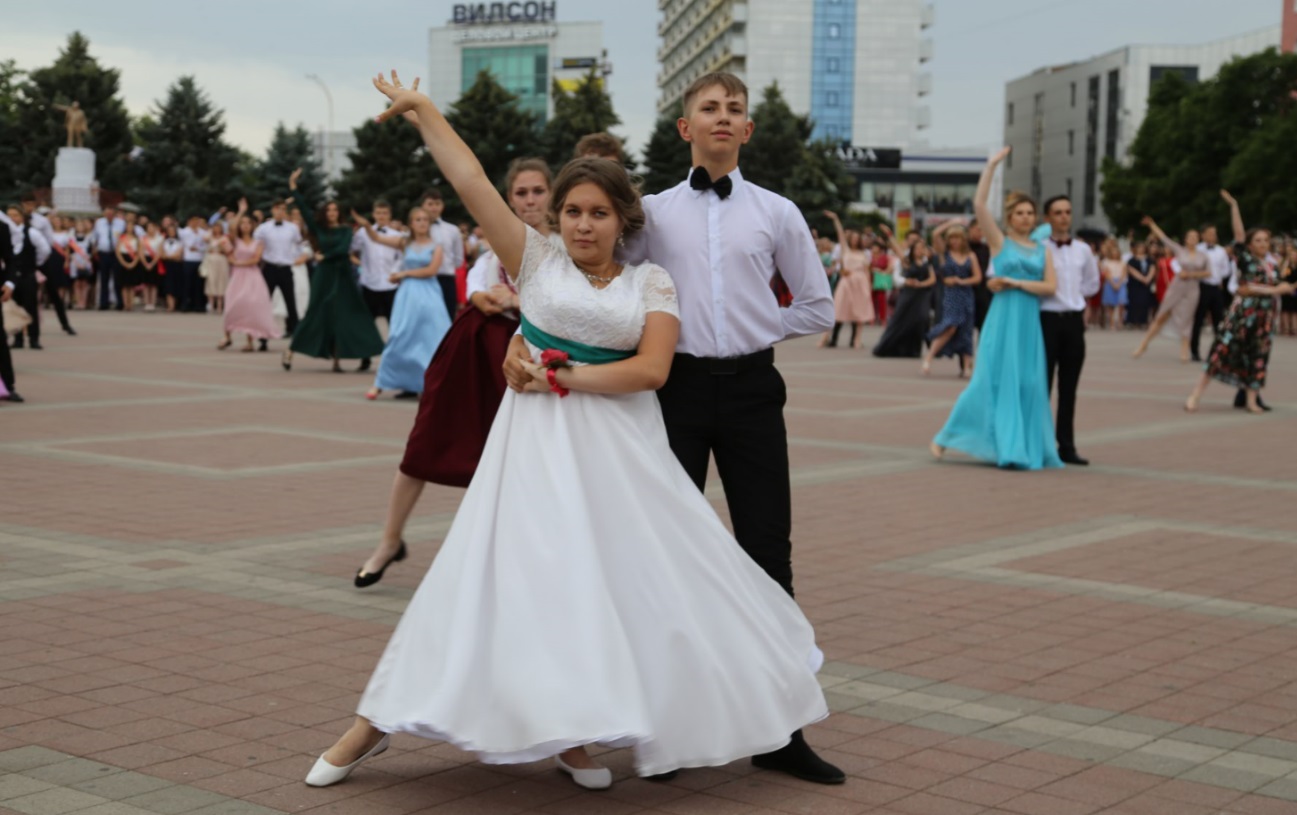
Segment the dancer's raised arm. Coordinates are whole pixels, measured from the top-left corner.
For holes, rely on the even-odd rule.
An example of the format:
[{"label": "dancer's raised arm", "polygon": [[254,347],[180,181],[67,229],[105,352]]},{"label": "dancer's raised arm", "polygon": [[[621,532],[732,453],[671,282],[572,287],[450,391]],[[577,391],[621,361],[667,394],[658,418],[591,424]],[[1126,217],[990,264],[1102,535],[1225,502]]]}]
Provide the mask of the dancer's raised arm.
[{"label": "dancer's raised arm", "polygon": [[428,97],[412,89],[403,88],[396,72],[392,71],[390,81],[380,74],[372,81],[376,88],[391,100],[391,104],[377,119],[383,121],[412,112],[417,116],[417,126],[431,155],[445,177],[453,186],[470,213],[481,226],[487,240],[511,277],[516,277],[520,268],[526,241],[526,228],[523,222],[514,214],[486,174],[478,159]]},{"label": "dancer's raised arm", "polygon": [[1240,244],[1245,242],[1246,238],[1246,233],[1237,200],[1226,190],[1222,189],[1220,192],[1221,196],[1229,206],[1231,211],[1231,222],[1234,235],[1234,242]]},{"label": "dancer's raised arm", "polygon": [[976,217],[992,256],[998,255],[1002,247],[1004,236],[988,203],[993,178],[997,167],[1008,155],[1011,147],[1004,147],[988,160],[980,176],[974,200],[974,209]]}]

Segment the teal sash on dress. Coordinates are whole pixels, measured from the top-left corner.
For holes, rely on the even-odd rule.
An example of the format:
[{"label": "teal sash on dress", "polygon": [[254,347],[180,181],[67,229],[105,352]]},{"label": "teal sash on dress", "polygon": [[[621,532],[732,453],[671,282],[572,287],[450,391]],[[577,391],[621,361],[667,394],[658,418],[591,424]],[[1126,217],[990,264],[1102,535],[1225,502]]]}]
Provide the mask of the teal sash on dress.
[{"label": "teal sash on dress", "polygon": [[603,364],[625,360],[635,355],[635,351],[626,351],[596,347],[558,337],[543,331],[529,322],[525,315],[520,318],[523,337],[533,345],[543,350],[553,349],[567,353],[571,361],[587,364]]}]

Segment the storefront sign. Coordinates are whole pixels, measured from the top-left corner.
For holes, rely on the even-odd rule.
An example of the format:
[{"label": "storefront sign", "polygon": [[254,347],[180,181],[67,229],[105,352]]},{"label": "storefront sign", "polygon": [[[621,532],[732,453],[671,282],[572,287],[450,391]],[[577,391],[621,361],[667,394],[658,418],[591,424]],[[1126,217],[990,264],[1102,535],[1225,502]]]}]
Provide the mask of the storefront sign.
[{"label": "storefront sign", "polygon": [[481,28],[471,28],[455,30],[452,35],[452,40],[457,43],[506,42],[513,42],[548,39],[553,39],[557,37],[559,32],[557,26],[512,26],[502,27],[494,26]]},{"label": "storefront sign", "polygon": [[554,22],[556,18],[556,1],[530,0],[526,2],[458,3],[453,8],[453,23],[457,25],[465,25],[499,23],[515,23],[524,22],[531,23]]},{"label": "storefront sign", "polygon": [[837,156],[845,163],[848,168],[857,169],[900,169],[902,153],[900,149],[858,147],[844,144],[836,150]]}]

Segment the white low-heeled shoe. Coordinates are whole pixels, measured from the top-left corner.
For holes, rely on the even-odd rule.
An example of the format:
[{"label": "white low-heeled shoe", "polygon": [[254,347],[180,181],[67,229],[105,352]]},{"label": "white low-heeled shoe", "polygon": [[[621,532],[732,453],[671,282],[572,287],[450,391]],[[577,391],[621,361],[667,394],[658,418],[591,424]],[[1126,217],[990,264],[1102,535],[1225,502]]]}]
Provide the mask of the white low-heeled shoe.
[{"label": "white low-heeled shoe", "polygon": [[558,768],[569,775],[578,786],[591,790],[606,790],[612,786],[612,773],[608,768],[602,767],[591,769],[579,769],[567,764],[560,756],[555,757]]},{"label": "white low-heeled shoe", "polygon": [[353,770],[365,761],[383,752],[388,748],[390,741],[390,735],[385,734],[375,746],[355,761],[344,767],[337,767],[326,761],[323,755],[319,758],[306,777],[305,782],[308,786],[321,787],[333,785],[346,779]]}]

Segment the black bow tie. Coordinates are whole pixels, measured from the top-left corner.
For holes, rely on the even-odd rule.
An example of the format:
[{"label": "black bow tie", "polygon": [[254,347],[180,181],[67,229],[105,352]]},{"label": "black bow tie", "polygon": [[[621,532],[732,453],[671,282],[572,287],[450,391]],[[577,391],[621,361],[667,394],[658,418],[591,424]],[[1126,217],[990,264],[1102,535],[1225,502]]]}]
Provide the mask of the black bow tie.
[{"label": "black bow tie", "polygon": [[733,188],[733,183],[728,174],[714,181],[712,180],[706,168],[698,165],[692,172],[690,178],[690,185],[692,189],[700,191],[714,190],[719,198],[723,200],[731,195]]},{"label": "black bow tie", "polygon": [[1070,238],[1060,239],[1051,238],[1055,245],[1059,247],[1065,247],[1070,246],[1074,239]]}]

